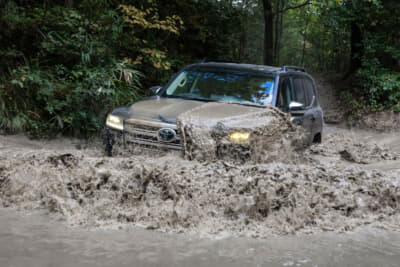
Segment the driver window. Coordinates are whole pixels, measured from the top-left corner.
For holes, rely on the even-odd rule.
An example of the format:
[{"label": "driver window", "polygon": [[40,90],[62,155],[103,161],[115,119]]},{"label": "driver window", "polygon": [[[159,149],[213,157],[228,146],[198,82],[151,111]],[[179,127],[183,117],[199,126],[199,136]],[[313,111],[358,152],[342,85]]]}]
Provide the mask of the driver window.
[{"label": "driver window", "polygon": [[287,78],[281,81],[278,93],[277,100],[277,107],[283,111],[284,112],[288,112],[289,110],[289,104],[292,100],[291,91],[291,85],[290,80],[291,79]]}]

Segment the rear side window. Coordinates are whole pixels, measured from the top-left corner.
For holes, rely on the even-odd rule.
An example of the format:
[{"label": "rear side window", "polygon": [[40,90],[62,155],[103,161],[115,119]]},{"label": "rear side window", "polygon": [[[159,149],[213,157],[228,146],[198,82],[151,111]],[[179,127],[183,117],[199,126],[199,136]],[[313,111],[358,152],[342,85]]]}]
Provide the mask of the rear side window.
[{"label": "rear side window", "polygon": [[293,79],[294,89],[294,100],[297,102],[304,104],[304,106],[307,106],[307,104],[305,92],[303,85],[303,79],[301,78],[295,78]]},{"label": "rear side window", "polygon": [[313,102],[314,97],[315,99],[315,93],[314,86],[311,80],[309,79],[303,79],[304,89],[306,97],[306,101],[305,105],[308,106],[310,106]]}]

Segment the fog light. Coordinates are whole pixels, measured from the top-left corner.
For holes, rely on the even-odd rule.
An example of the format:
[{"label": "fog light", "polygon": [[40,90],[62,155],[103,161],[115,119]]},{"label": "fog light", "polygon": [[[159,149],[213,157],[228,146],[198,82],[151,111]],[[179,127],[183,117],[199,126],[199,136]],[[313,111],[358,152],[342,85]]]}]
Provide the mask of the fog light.
[{"label": "fog light", "polygon": [[247,141],[250,135],[250,133],[244,132],[233,132],[232,134],[231,132],[230,138],[232,141],[239,142]]},{"label": "fog light", "polygon": [[123,120],[119,117],[111,114],[107,116],[106,125],[111,128],[119,130],[123,130]]}]

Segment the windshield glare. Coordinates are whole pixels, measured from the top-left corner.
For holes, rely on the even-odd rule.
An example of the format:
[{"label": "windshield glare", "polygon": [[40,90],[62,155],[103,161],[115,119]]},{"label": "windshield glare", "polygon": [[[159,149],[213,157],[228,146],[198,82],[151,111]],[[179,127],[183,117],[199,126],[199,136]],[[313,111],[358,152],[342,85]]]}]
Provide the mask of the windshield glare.
[{"label": "windshield glare", "polygon": [[190,69],[182,72],[177,76],[169,86],[166,91],[166,96],[214,101],[235,102],[262,105],[271,104],[274,85],[274,76],[254,73],[230,71],[231,72],[223,71],[206,70],[196,69]]}]

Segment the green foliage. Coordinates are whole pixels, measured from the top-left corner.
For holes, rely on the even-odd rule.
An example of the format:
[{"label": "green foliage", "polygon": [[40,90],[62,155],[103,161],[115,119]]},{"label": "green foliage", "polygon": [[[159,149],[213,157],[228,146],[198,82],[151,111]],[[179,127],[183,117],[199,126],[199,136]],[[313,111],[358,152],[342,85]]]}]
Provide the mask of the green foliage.
[{"label": "green foliage", "polygon": [[321,1],[314,1],[306,8],[289,10],[286,19],[285,30],[283,36],[281,54],[281,60],[283,64],[304,65],[309,71],[320,72],[335,72],[344,73],[346,77],[351,77],[352,88],[342,93],[342,99],[355,110],[375,111],[385,109],[398,109],[400,101],[399,97],[400,53],[400,11],[398,1],[388,0],[325,0]]},{"label": "green foliage", "polygon": [[370,111],[377,111],[385,109],[390,109],[399,110],[400,104],[400,50],[399,43],[400,33],[398,30],[400,26],[400,22],[398,19],[400,13],[398,9],[392,9],[396,7],[393,1],[383,0],[368,1],[370,2],[354,1],[348,8],[348,19],[356,23],[361,30],[362,34],[362,38],[357,45],[361,48],[362,54],[354,55],[360,58],[361,65],[357,72],[357,76],[361,89],[358,94],[364,99],[364,103]]},{"label": "green foliage", "polygon": [[112,1],[107,0],[55,1],[27,1],[7,0],[0,3],[0,55],[2,59],[0,63],[0,127],[11,132],[25,130],[36,136],[48,136],[61,133],[78,136],[87,136],[96,132],[104,126],[105,115],[116,106],[127,104],[144,95],[150,86],[166,83],[173,73],[186,64],[206,58],[235,59],[238,38],[241,27],[241,10],[227,1],[204,0],[172,1],[166,5],[162,0]]},{"label": "green foliage", "polygon": [[[150,86],[165,84],[174,73],[183,66],[204,59],[224,59],[259,64],[263,62],[264,24],[262,1],[200,0],[173,1],[153,0],[103,0],[47,1],[5,0],[0,3],[0,128],[12,132],[24,130],[36,136],[47,136],[60,133],[78,136],[87,136],[98,131],[104,124],[104,116],[116,106],[127,104],[146,94]],[[306,0],[271,0],[274,17],[274,65],[302,65],[308,70],[314,72],[347,72],[357,62],[357,85],[343,94],[343,99],[357,110],[366,107],[374,111],[389,108],[400,110],[399,82],[400,64],[400,4],[395,0],[313,0],[307,5],[301,5]],[[360,29],[361,35],[356,41],[351,39],[354,27]],[[359,48],[355,54],[353,48]]]},{"label": "green foliage", "polygon": [[[36,136],[49,136],[60,133],[77,136],[87,136],[96,132],[103,127],[106,113],[116,106],[131,102],[140,97],[139,80],[142,76],[124,56],[129,51],[124,43],[129,41],[129,32],[124,32],[125,22],[117,8],[93,11],[85,13],[86,5],[82,4],[81,9],[68,9],[58,5],[48,8],[25,6],[18,6],[9,1],[6,14],[1,22],[12,26],[0,35],[2,39],[15,40],[12,44],[5,43],[0,51],[7,58],[0,65],[5,74],[0,76],[0,127],[11,132],[25,130]],[[23,32],[24,42],[18,42],[19,32]]]},{"label": "green foliage", "polygon": [[392,108],[398,110],[400,103],[400,73],[396,72],[391,72],[384,69],[365,68],[360,70],[359,70],[358,74],[362,81],[365,89],[364,93],[366,96],[367,103],[372,111],[377,111],[382,110],[386,108]]},{"label": "green foliage", "polygon": [[87,67],[77,64],[74,69],[68,69],[62,65],[55,65],[53,70],[40,68],[37,64],[30,66],[23,66],[12,70],[10,75],[0,91],[1,96],[0,109],[1,114],[0,127],[12,131],[27,130],[34,136],[49,136],[55,133],[61,133],[79,136],[86,136],[94,133],[101,128],[107,112],[116,105],[126,104],[127,99],[132,100],[136,98],[137,85],[139,74],[122,63],[115,63],[105,66]]}]

